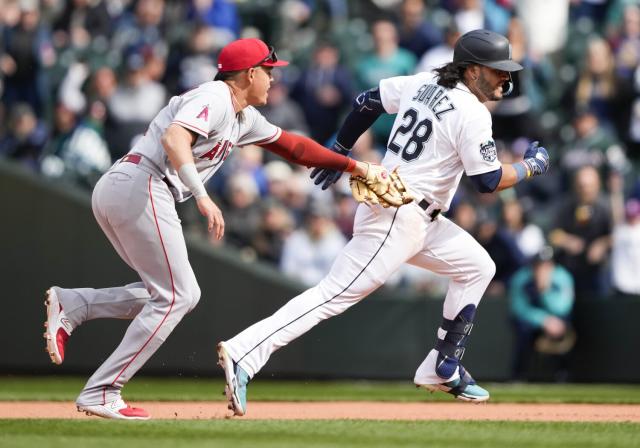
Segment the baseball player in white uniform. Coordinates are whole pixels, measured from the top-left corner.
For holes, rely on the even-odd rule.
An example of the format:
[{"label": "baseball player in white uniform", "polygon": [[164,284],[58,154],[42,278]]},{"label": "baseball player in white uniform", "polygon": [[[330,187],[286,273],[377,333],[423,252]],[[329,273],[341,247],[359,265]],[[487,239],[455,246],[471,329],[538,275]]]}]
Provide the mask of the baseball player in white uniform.
[{"label": "baseball player in white uniform", "polygon": [[187,312],[191,311],[199,301],[201,292],[189,262],[184,238],[175,205],[194,196],[200,213],[207,218],[208,228],[219,240],[224,234],[224,220],[219,209],[207,194],[204,184],[220,167],[234,147],[249,144],[260,145],[295,163],[349,171],[366,175],[372,171],[384,172],[383,168],[356,161],[322,147],[310,139],[288,133],[269,123],[253,106],[266,103],[273,67],[287,65],[287,61],[279,61],[274,50],[259,39],[241,39],[231,43],[220,52],[217,78],[171,99],[152,121],[143,138],[99,180],[93,192],[92,207],[98,223],[122,259],[140,275],[140,282],[119,287],[100,289],[85,288],[67,289],[52,286],[47,292],[47,316],[45,336],[50,357],[55,364],[63,363],[65,345],[73,330],[86,321],[98,318],[116,318],[132,320],[120,345],[92,376],[76,400],[79,411],[107,418],[130,419],[148,419],[146,410],[129,406],[121,398],[121,389],[156,351]]},{"label": "baseball player in white uniform", "polygon": [[[447,392],[464,401],[481,402],[489,399],[489,393],[476,383],[460,362],[473,322],[476,308],[495,271],[495,264],[474,237],[440,214],[448,209],[462,175],[466,173],[482,193],[508,188],[520,181],[547,172],[549,161],[547,151],[532,142],[523,161],[513,164],[503,164],[497,159],[490,114],[483,102],[499,100],[511,89],[511,72],[523,69],[510,58],[510,44],[505,37],[486,30],[476,30],[461,36],[455,48],[454,61],[432,72],[381,80],[378,87],[358,95],[352,111],[339,131],[334,151],[347,153],[361,134],[383,113],[397,113],[382,164],[390,171],[396,167],[403,180],[413,191],[416,201],[398,208],[360,205],[355,217],[353,238],[337,258],[328,275],[318,284],[291,300],[271,316],[253,325],[232,338],[218,344],[219,363],[224,368],[227,382],[226,391],[231,407],[236,415],[245,415],[247,383],[265,364],[273,352],[306,332],[322,320],[340,314],[378,288],[405,262],[448,277],[449,285],[443,308],[443,320],[434,345],[416,371],[414,381],[417,386]],[[315,169],[311,176],[325,188],[338,179],[340,173],[330,169]]]}]

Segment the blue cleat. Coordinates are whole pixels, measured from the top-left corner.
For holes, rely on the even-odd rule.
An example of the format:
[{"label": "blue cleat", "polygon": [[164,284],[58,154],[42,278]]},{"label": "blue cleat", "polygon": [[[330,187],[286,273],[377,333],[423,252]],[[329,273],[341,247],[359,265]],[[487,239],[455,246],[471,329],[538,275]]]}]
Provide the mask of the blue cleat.
[{"label": "blue cleat", "polygon": [[246,399],[247,385],[250,380],[248,373],[243,370],[231,357],[226,350],[224,342],[220,342],[217,347],[218,359],[218,363],[224,370],[226,379],[225,394],[229,402],[229,409],[233,411],[235,416],[242,416],[246,414]]},{"label": "blue cleat", "polygon": [[426,389],[432,392],[441,391],[454,395],[458,400],[478,403],[487,401],[490,397],[490,395],[488,391],[478,385],[468,372],[460,365],[460,377],[457,379],[446,383],[422,385],[423,384],[416,384],[417,387]]}]

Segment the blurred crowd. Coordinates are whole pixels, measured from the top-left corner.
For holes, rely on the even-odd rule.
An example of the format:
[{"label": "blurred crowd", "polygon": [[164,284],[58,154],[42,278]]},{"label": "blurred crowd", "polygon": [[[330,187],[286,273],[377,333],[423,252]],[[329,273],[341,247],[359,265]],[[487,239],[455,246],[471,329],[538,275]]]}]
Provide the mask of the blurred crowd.
[{"label": "blurred crowd", "polygon": [[[514,76],[515,91],[500,103],[490,104],[500,161],[519,160],[531,140],[540,140],[553,157],[551,172],[499,194],[478,194],[464,180],[447,215],[477,238],[496,262],[497,272],[488,294],[505,294],[515,274],[528,268],[547,244],[553,248],[554,261],[569,273],[578,296],[640,295],[640,33],[640,0],[259,0],[0,0],[0,156],[11,158],[48,177],[90,189],[102,173],[127,151],[170,97],[215,77],[217,52],[230,41],[240,37],[260,37],[277,48],[279,56],[294,63],[276,73],[267,105],[261,110],[268,120],[285,129],[308,135],[329,147],[357,92],[373,87],[383,78],[429,70],[451,60],[457,37],[472,29],[487,28],[508,36],[513,46],[512,57],[526,68]],[[305,284],[312,285],[325,275],[335,257],[351,236],[355,204],[350,195],[346,175],[327,193],[314,186],[306,169],[290,165],[256,146],[237,150],[206,187],[225,213],[226,235],[222,244],[237,247],[245,259],[269,261]],[[383,115],[357,143],[352,155],[359,160],[381,161],[394,117]],[[386,286],[441,297],[447,286],[446,280],[407,266]],[[204,227],[192,205],[180,208],[188,231],[203,232]]]}]

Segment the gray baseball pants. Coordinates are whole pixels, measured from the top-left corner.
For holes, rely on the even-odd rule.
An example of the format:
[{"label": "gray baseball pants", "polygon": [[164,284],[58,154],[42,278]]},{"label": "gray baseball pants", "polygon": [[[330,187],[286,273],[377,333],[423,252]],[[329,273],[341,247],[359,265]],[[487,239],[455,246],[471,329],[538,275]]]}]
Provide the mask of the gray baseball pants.
[{"label": "gray baseball pants", "polygon": [[125,162],[118,162],[99,180],[93,192],[92,203],[94,214],[101,228],[121,258],[140,275],[141,282],[120,287],[97,289],[85,288],[71,289],[55,288],[63,308],[75,328],[84,322],[98,318],[132,319],[121,343],[90,378],[75,402],[80,405],[104,404],[119,398],[121,389],[157,350],[180,321],[199,302],[200,290],[189,262],[181,224],[176,211],[173,197],[160,174],[151,167]]}]

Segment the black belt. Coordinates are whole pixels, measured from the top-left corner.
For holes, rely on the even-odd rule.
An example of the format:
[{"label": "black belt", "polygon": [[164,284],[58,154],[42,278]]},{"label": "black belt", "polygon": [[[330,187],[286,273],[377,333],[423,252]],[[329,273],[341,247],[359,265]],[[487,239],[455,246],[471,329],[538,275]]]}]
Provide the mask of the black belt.
[{"label": "black belt", "polygon": [[[423,198],[418,204],[422,209],[426,211],[430,206],[431,204]],[[441,212],[441,210],[439,209],[434,209],[429,215],[431,219],[431,221],[434,221]]]}]

